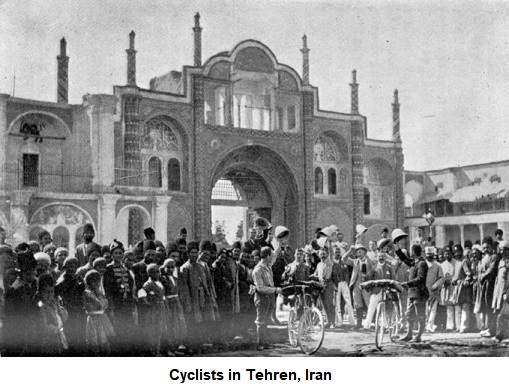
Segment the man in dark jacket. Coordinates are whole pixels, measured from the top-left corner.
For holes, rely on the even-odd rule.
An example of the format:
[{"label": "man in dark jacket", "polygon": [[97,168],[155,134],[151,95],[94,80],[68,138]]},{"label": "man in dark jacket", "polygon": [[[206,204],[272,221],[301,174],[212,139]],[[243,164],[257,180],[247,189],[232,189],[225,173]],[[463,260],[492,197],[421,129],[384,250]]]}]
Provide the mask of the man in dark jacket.
[{"label": "man in dark jacket", "polygon": [[[415,260],[410,259],[400,248],[399,243],[395,243],[396,255],[406,264],[411,267],[408,281],[401,284],[404,288],[408,289],[408,300],[406,313],[407,327],[405,335],[398,340],[409,341],[413,343],[420,343],[422,335],[425,329],[426,315],[426,303],[429,293],[426,284],[428,266],[425,260],[422,256],[422,246],[413,244],[412,249]],[[418,334],[412,337],[413,333],[413,327],[416,320],[418,323]]]}]

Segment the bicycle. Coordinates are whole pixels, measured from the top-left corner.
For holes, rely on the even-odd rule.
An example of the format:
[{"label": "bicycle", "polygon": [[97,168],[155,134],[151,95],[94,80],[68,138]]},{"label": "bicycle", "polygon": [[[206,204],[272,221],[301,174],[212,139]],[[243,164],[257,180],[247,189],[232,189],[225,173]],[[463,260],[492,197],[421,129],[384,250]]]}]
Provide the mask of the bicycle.
[{"label": "bicycle", "polygon": [[380,280],[368,281],[361,284],[361,288],[369,289],[375,287],[381,288],[381,298],[376,307],[375,326],[375,345],[378,350],[382,350],[382,345],[385,332],[388,331],[391,342],[395,342],[402,327],[402,312],[400,296],[402,289],[401,285],[395,280]]},{"label": "bicycle", "polygon": [[299,347],[305,354],[310,355],[316,352],[321,347],[324,337],[324,319],[321,312],[316,306],[312,294],[315,294],[324,287],[316,281],[309,281],[293,285],[283,288],[283,294],[287,296],[292,294],[294,301],[294,305],[290,310],[287,324],[289,340],[292,347]]}]

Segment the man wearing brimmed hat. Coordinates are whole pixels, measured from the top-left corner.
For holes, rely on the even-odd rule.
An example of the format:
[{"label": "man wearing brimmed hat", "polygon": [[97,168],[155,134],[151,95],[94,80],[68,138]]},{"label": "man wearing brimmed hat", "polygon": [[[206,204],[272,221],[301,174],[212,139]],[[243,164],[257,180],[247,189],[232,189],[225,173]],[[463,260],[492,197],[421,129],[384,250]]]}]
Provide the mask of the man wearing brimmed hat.
[{"label": "man wearing brimmed hat", "polygon": [[[419,245],[412,246],[412,252],[415,259],[414,261],[404,253],[400,247],[400,240],[404,239],[407,235],[402,231],[398,237],[394,230],[392,235],[397,257],[410,267],[410,271],[408,281],[401,284],[404,288],[408,289],[408,297],[406,315],[407,326],[405,335],[399,339],[403,341],[421,342],[421,337],[426,325],[426,303],[429,293],[426,284],[428,270],[428,266],[422,255],[422,247]],[[413,326],[418,321],[418,334],[413,337]]]},{"label": "man wearing brimmed hat", "polygon": [[[395,280],[395,274],[392,267],[387,260],[386,248],[390,240],[382,238],[378,243],[378,250],[375,264],[366,275],[365,279],[366,281],[373,280]],[[376,308],[382,296],[381,289],[375,287],[370,290],[370,298],[364,326],[365,329],[370,329],[376,310]]]},{"label": "man wearing brimmed hat", "polygon": [[271,314],[275,308],[275,300],[277,295],[281,292],[281,288],[274,285],[272,266],[271,267],[272,257],[272,250],[268,247],[261,248],[261,260],[256,266],[253,272],[253,279],[256,290],[254,300],[257,315],[256,318],[257,332],[258,340],[257,338],[258,350],[262,350],[268,347],[267,327]]},{"label": "man wearing brimmed hat", "polygon": [[364,312],[369,305],[370,295],[367,291],[360,288],[360,286],[365,280],[366,275],[374,265],[370,259],[366,256],[367,250],[362,244],[357,244],[350,247],[343,257],[343,261],[347,262],[352,251],[356,257],[353,262],[353,270],[349,286],[352,290],[353,295],[354,307],[356,311],[356,319],[357,323],[355,328],[358,329],[362,328],[362,321]]},{"label": "man wearing brimmed hat", "polygon": [[[272,268],[274,280],[274,285],[277,287],[281,286],[282,282],[282,276],[287,265],[288,265],[292,262],[294,257],[294,253],[292,249],[288,246],[290,230],[284,226],[277,226],[275,229],[275,235],[278,242],[278,247],[275,253],[275,259]],[[274,309],[271,319],[274,324],[280,324],[276,316],[276,309]]]}]

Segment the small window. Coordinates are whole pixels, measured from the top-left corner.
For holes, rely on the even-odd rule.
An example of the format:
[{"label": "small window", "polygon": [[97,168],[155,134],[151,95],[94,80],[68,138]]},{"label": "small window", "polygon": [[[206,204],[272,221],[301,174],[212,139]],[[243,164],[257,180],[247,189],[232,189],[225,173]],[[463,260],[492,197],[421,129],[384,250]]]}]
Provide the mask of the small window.
[{"label": "small window", "polygon": [[149,168],[148,166],[149,174],[149,187],[158,188],[162,187],[161,166],[161,161],[156,157],[152,157],[149,161]]},{"label": "small window", "polygon": [[318,168],[315,168],[315,193],[319,194],[323,194],[323,173],[321,168],[320,167],[316,167]]},{"label": "small window", "polygon": [[336,181],[337,181],[336,177],[336,173],[335,169],[331,168],[328,171],[328,193],[331,195],[335,195],[337,194]]},{"label": "small window", "polygon": [[369,189],[365,188],[364,189],[364,213],[365,215],[369,215],[370,213],[370,194]]},{"label": "small window", "polygon": [[278,128],[279,130],[283,130],[284,124],[284,112],[283,108],[279,107],[277,109],[277,114],[278,118],[277,122],[278,124]]},{"label": "small window", "polygon": [[289,107],[288,108],[288,129],[294,129],[296,126],[296,115],[295,106],[291,106]]},{"label": "small window", "polygon": [[181,181],[180,176],[180,164],[178,160],[176,159],[171,159],[168,163],[168,190],[175,191],[180,191],[180,186],[181,188],[180,181]]},{"label": "small window", "polygon": [[23,187],[38,187],[39,163],[39,158],[38,154],[23,154]]}]

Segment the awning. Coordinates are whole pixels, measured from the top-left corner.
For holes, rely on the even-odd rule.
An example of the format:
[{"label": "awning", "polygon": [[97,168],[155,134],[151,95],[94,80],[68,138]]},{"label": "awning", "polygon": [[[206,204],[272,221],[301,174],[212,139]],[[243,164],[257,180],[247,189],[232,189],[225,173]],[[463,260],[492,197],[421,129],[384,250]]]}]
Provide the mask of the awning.
[{"label": "awning", "polygon": [[494,199],[503,197],[509,192],[509,188],[507,184],[503,184],[498,182],[491,183],[487,182],[488,183],[482,183],[478,185],[468,186],[461,188],[454,192],[453,196],[449,200],[454,203],[473,202],[484,197],[490,196]]},{"label": "awning", "polygon": [[423,204],[435,202],[440,200],[449,199],[453,196],[453,192],[439,193],[434,193],[426,194],[416,203],[421,204]]}]

